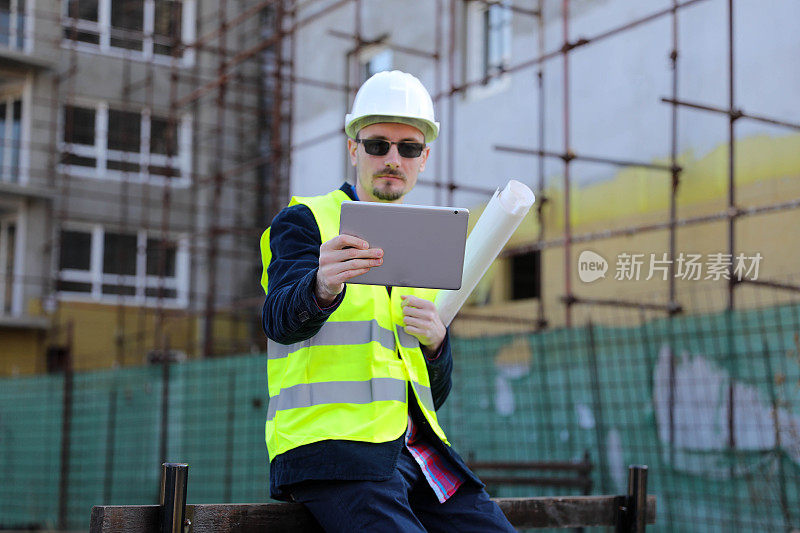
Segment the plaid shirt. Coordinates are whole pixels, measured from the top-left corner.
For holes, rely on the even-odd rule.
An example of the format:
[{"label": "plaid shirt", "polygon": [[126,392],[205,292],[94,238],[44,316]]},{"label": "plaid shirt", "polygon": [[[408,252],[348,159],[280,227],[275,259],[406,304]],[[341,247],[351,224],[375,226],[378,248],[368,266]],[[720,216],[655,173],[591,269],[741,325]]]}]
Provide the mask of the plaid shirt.
[{"label": "plaid shirt", "polygon": [[440,503],[444,503],[447,499],[455,493],[464,480],[451,462],[425,441],[422,435],[417,431],[411,416],[409,416],[407,431],[405,437],[405,445],[420,467],[426,479],[436,495]]}]

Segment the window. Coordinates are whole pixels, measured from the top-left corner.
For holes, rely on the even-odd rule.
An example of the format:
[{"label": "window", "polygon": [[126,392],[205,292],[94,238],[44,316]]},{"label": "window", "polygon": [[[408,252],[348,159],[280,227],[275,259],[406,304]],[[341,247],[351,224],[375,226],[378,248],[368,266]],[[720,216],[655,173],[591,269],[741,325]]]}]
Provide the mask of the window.
[{"label": "window", "polygon": [[480,97],[495,93],[509,86],[509,77],[502,74],[509,65],[511,58],[512,32],[512,12],[506,1],[487,3],[480,1],[465,2],[464,63],[464,76],[467,81],[485,80],[483,85],[473,87],[464,94]]},{"label": "window", "polygon": [[511,257],[511,300],[535,298],[541,297],[541,258],[540,251],[536,250],[535,251]]},{"label": "window", "polygon": [[102,271],[103,275],[102,294],[107,295],[118,295],[135,296],[136,292],[137,246],[137,234],[118,234],[105,232],[103,242],[103,262]]},{"label": "window", "polygon": [[153,116],[147,110],[137,111],[109,108],[102,104],[95,107],[65,106],[62,118],[63,141],[61,148],[61,171],[78,176],[108,179],[125,179],[135,181],[148,181],[156,184],[168,181],[178,185],[188,185],[190,172],[190,130],[187,117],[171,121],[166,117]]},{"label": "window", "polygon": [[22,112],[22,101],[20,97],[8,97],[0,100],[0,181],[9,182],[19,182]]},{"label": "window", "polygon": [[510,57],[511,41],[511,11],[504,3],[489,4],[483,11],[483,58],[482,69],[484,77],[493,75],[504,70]]},{"label": "window", "polygon": [[[156,58],[168,59],[175,53],[181,54],[178,45],[182,42],[190,42],[194,39],[193,26],[188,23],[191,19],[194,4],[193,0],[184,1],[176,0],[64,0],[64,38],[68,41],[92,45],[102,51],[111,53],[133,51],[145,59]],[[184,64],[191,64],[191,55],[184,54]]]},{"label": "window", "polygon": [[98,45],[100,44],[100,32],[98,24],[98,0],[68,0],[66,4],[66,26],[64,32],[65,38],[77,41]]},{"label": "window", "polygon": [[388,49],[384,49],[370,57],[364,64],[364,80],[379,72],[392,70],[393,58],[392,50]]},{"label": "window", "polygon": [[24,45],[25,25],[26,18],[25,14],[26,8],[26,0],[0,0],[0,46],[5,46],[14,49],[23,49]]},{"label": "window", "polygon": [[61,346],[48,346],[46,353],[46,369],[48,373],[60,373],[66,371],[68,368],[69,354],[68,348]]},{"label": "window", "polygon": [[14,304],[15,288],[15,282],[20,283],[16,278],[15,266],[17,245],[16,224],[16,218],[5,218],[0,220],[0,306],[0,314],[14,314],[15,308]]},{"label": "window", "polygon": [[182,3],[172,0],[155,0],[154,11],[155,15],[154,19],[153,42],[154,53],[163,55],[172,56],[175,46],[180,41],[180,37],[182,33]]},{"label": "window", "polygon": [[111,0],[111,7],[110,34],[110,47],[142,51],[144,46],[143,29],[144,31],[144,4],[143,0]]},{"label": "window", "polygon": [[107,169],[137,174],[140,170],[139,154],[141,146],[141,131],[142,119],[140,113],[109,109],[107,115],[108,121],[107,148],[106,159]]},{"label": "window", "polygon": [[91,229],[66,229],[61,232],[58,290],[62,296],[88,297],[94,300],[107,300],[118,301],[120,297],[132,303],[156,303],[159,296],[166,302],[185,306],[188,295],[188,258],[185,241],[160,239],[143,231],[132,233],[114,232],[98,226]]}]

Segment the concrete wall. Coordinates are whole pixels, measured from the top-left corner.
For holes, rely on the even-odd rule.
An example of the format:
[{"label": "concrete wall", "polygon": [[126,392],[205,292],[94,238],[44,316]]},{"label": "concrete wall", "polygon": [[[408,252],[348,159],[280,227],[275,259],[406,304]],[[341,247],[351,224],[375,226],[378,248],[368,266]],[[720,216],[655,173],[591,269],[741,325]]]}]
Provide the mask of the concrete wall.
[{"label": "concrete wall", "polygon": [[[55,291],[61,228],[100,225],[108,231],[131,233],[142,230],[157,238],[165,227],[170,237],[184,237],[189,259],[189,300],[179,307],[166,303],[167,318],[164,328],[175,348],[196,356],[203,343],[202,322],[211,284],[209,258],[212,235],[216,235],[215,276],[211,299],[218,310],[211,329],[220,335],[213,348],[222,352],[249,348],[254,310],[234,308],[241,299],[260,294],[258,238],[263,221],[254,221],[260,199],[254,196],[256,173],[252,168],[232,175],[223,174],[260,154],[257,123],[259,56],[240,65],[225,87],[223,96],[215,89],[174,111],[169,104],[214,80],[221,65],[218,49],[245,50],[260,42],[261,20],[255,16],[228,31],[225,42],[210,40],[211,49],[186,51],[192,58],[173,69],[167,56],[151,62],[134,53],[108,52],[63,38],[60,0],[39,0],[31,10],[32,26],[27,49],[21,52],[0,50],[0,79],[7,74],[24,80],[24,145],[22,191],[0,191],[2,204],[19,212],[23,313],[26,317],[47,316],[52,327],[47,344],[62,345],[65,325],[72,322],[81,336],[75,336],[74,355],[77,368],[107,366],[116,360],[128,364],[140,364],[148,351],[162,342],[153,337],[153,317],[160,312],[153,306],[140,309],[114,297],[95,302],[60,297]],[[172,111],[190,135],[186,157],[192,166],[187,183],[142,183],[135,174],[82,177],[58,165],[64,130],[64,104],[94,107],[99,101],[115,108],[148,109],[164,118]],[[43,369],[44,349],[33,341],[41,336],[38,328],[26,331],[0,329],[0,355],[14,359],[2,373],[36,371],[20,361],[38,361],[38,372]],[[220,20],[236,18],[244,8],[242,2],[227,2],[224,12],[218,0],[196,0],[183,6],[190,16],[196,37],[219,29]],[[126,339],[122,350],[118,346],[120,336]]]}]

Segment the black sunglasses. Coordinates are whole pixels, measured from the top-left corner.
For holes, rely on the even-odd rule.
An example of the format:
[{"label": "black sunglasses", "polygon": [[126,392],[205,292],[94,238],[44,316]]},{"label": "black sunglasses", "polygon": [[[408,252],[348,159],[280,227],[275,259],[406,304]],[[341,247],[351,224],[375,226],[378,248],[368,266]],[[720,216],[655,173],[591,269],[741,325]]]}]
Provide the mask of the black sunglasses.
[{"label": "black sunglasses", "polygon": [[385,155],[389,152],[391,145],[397,145],[399,155],[405,158],[415,158],[419,157],[426,146],[424,143],[402,141],[398,142],[394,142],[380,139],[360,139],[356,138],[354,142],[363,144],[366,153],[370,155],[381,156]]}]

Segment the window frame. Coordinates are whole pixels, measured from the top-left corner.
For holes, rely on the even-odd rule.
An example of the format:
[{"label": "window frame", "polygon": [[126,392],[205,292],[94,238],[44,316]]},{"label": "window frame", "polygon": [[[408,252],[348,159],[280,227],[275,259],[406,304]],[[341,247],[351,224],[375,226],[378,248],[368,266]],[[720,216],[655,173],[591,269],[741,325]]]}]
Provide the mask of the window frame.
[{"label": "window frame", "polygon": [[[4,90],[0,90],[0,101],[7,105],[6,116],[13,116],[13,100],[19,100],[21,104],[20,135],[16,141],[18,145],[18,158],[16,170],[16,180],[13,179],[11,161],[8,155],[13,144],[14,140],[4,132],[0,132],[0,143],[3,143],[3,159],[0,165],[0,183],[12,183],[20,185],[28,185],[29,175],[30,117],[31,113],[32,75],[28,74],[25,78],[19,78],[17,83],[12,83]],[[6,120],[5,124],[6,132],[11,130],[13,121]],[[6,74],[0,70],[0,75]],[[10,107],[8,102],[12,103]]]},{"label": "window frame", "polygon": [[[147,289],[156,289],[160,286],[167,290],[175,290],[176,294],[174,298],[165,296],[160,301],[161,307],[178,308],[188,307],[189,293],[189,241],[186,235],[168,235],[168,240],[176,243],[175,276],[166,276],[162,278],[156,275],[148,275],[146,269],[147,265],[146,246],[148,238],[160,240],[161,236],[156,233],[141,229],[134,232],[119,230],[99,224],[68,223],[59,228],[59,242],[61,231],[71,231],[91,234],[89,270],[73,269],[62,269],[60,263],[60,254],[54,254],[56,279],[60,281],[91,284],[91,292],[66,291],[55,288],[58,300],[118,304],[153,307],[159,305],[159,297],[146,296]],[[134,275],[111,274],[103,272],[103,256],[106,233],[117,234],[135,234],[137,239],[136,270]],[[135,287],[135,295],[127,295],[103,293],[103,285],[126,285]]]},{"label": "window frame", "polygon": [[[19,4],[20,0],[10,0],[9,17],[9,29],[7,41],[0,40],[0,46],[7,48],[11,50],[16,50],[28,53],[32,52],[32,40],[27,37],[33,34],[33,21],[34,17],[31,16],[34,0],[25,0],[25,5],[21,14],[19,11]],[[22,20],[22,27],[20,28],[18,22]]]},{"label": "window frame", "polygon": [[[125,181],[153,185],[185,188],[191,186],[192,117],[188,112],[176,117],[176,128],[177,138],[175,142],[177,153],[172,156],[151,152],[150,131],[153,115],[149,108],[141,108],[137,111],[141,116],[139,147],[139,153],[108,149],[108,132],[109,106],[107,102],[98,102],[86,103],[75,99],[68,106],[91,109],[95,110],[94,145],[66,142],[66,134],[64,120],[67,105],[61,105],[58,120],[59,137],[58,148],[61,155],[67,154],[95,159],[94,167],[58,162],[57,171],[70,176],[112,181]],[[130,171],[109,169],[107,164],[109,160],[137,164],[140,171]],[[161,167],[170,166],[176,170],[176,176],[171,178],[162,175],[150,173],[147,168],[152,166]],[[133,111],[129,108],[112,108],[121,111]],[[156,113],[156,118],[164,118]]]},{"label": "window frame", "polygon": [[[542,296],[542,255],[541,250],[533,250],[533,251],[508,257],[508,264],[507,268],[508,276],[508,289],[506,297],[507,301],[539,300]],[[517,291],[517,269],[515,263],[519,260],[530,260],[533,265],[530,272],[532,275],[528,281],[532,286],[534,295],[519,295],[514,293]]]},{"label": "window frame", "polygon": [[[21,273],[25,271],[24,262],[25,258],[24,253],[26,242],[26,222],[22,205],[17,205],[12,214],[0,215],[0,316],[21,316],[23,312],[23,286],[24,280]],[[11,304],[8,313],[6,313],[5,306],[7,296],[6,291],[6,266],[8,261],[7,250],[8,252],[7,233],[9,225],[14,225],[15,230],[14,245],[12,263]]]},{"label": "window frame", "polygon": [[[504,70],[508,65],[511,57],[512,35],[512,13],[506,1],[501,1],[496,3],[485,5],[482,13],[483,27],[482,33],[483,53],[483,58],[481,69],[483,76],[493,75]],[[499,64],[492,64],[491,49],[493,37],[498,40],[497,44],[501,49]],[[499,20],[492,24],[492,16],[494,12]]]},{"label": "window frame", "polygon": [[[375,73],[383,71],[390,71],[394,68],[395,62],[394,52],[391,48],[383,46],[367,54],[363,54],[360,58],[361,82],[365,81]],[[389,67],[370,73],[372,69],[371,66],[377,60],[384,61],[388,58]]]},{"label": "window frame", "polygon": [[[195,52],[193,48],[186,48],[180,57],[175,58],[171,55],[154,53],[155,4],[157,0],[143,0],[143,16],[142,47],[141,51],[111,46],[111,0],[98,0],[98,21],[92,21],[74,18],[69,15],[69,0],[61,0],[61,22],[60,29],[62,33],[61,44],[62,48],[79,50],[83,52],[127,58],[169,66],[173,64],[173,60],[177,60],[179,65],[185,67],[193,67],[195,60]],[[181,0],[181,43],[193,43],[196,37],[196,0]],[[99,44],[90,43],[69,39],[63,31],[74,27],[77,31],[98,34]]]},{"label": "window frame", "polygon": [[[476,100],[500,93],[509,88],[511,84],[510,75],[502,71],[502,67],[508,66],[511,61],[513,45],[513,13],[508,0],[500,0],[494,3],[488,4],[477,1],[468,1],[464,3],[463,20],[462,49],[464,53],[462,66],[465,81],[471,81],[485,79],[486,83],[471,86],[468,90],[463,92],[463,98]],[[501,66],[494,71],[490,71],[488,60],[491,32],[491,28],[486,24],[492,10],[501,10],[504,19],[498,29],[500,42],[502,46],[502,56]],[[495,77],[488,78],[489,74]],[[496,72],[502,72],[499,76]]]}]

